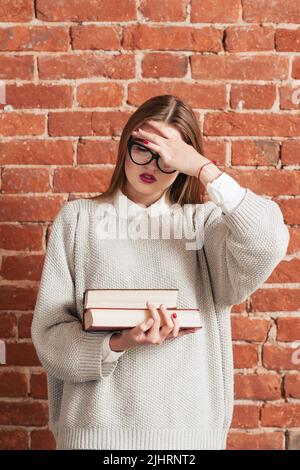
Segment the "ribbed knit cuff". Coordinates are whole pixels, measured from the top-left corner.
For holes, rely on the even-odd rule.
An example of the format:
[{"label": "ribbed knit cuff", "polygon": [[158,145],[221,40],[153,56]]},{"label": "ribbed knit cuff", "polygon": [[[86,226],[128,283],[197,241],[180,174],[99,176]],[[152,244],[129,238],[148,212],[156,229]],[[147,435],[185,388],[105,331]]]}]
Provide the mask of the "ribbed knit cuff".
[{"label": "ribbed knit cuff", "polygon": [[93,332],[93,333],[86,332],[81,343],[79,351],[79,375],[85,378],[85,381],[92,380],[99,380],[102,378],[106,377],[112,373],[118,362],[118,358],[112,362],[102,362],[102,343],[105,337],[108,333]]},{"label": "ribbed knit cuff", "polygon": [[111,336],[119,332],[114,331],[112,332],[107,334],[104,339],[102,345],[102,354],[103,362],[113,362],[126,352],[125,350],[121,351],[113,351],[110,347],[109,343]]},{"label": "ribbed knit cuff", "polygon": [[257,226],[258,222],[263,218],[267,210],[272,209],[271,205],[275,204],[274,202],[266,199],[256,194],[247,188],[246,192],[244,197],[240,203],[231,214],[224,215],[224,220],[227,226],[234,232],[247,235],[250,229]]}]

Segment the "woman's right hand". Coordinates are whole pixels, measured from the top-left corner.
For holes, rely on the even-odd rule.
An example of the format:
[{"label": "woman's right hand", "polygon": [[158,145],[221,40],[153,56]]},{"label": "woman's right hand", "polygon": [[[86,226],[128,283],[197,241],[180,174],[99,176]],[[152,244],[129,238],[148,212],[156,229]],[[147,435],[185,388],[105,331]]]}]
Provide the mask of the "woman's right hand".
[{"label": "woman's right hand", "polygon": [[[196,332],[199,328],[193,328],[187,329],[187,328],[179,330],[178,320],[172,317],[162,304],[160,305],[159,309],[161,313],[163,321],[163,326],[160,328],[160,315],[155,306],[147,302],[147,306],[152,316],[152,317],[132,328],[122,330],[116,340],[118,343],[118,351],[123,350],[121,351],[127,350],[140,345],[160,344],[167,339],[173,339],[188,334]],[[114,350],[112,346],[110,345],[111,349]]]}]

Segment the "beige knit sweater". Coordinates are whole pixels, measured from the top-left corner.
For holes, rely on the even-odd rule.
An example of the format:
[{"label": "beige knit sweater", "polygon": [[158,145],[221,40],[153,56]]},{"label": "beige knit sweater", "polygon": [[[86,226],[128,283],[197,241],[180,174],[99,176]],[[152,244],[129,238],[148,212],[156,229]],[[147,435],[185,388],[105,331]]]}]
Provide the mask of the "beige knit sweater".
[{"label": "beige knit sweater", "polygon": [[[140,237],[104,237],[104,221],[111,230],[117,226],[123,234],[136,221],[135,217],[123,218],[118,205],[120,193],[112,202],[115,211],[105,212],[106,204],[95,200],[79,199],[65,203],[53,222],[32,324],[32,339],[41,362],[47,373],[50,420],[50,426],[57,440],[57,449],[224,449],[232,417],[233,401],[233,369],[230,315],[231,305],[240,303],[264,283],[286,252],[289,240],[289,233],[277,204],[247,189],[243,199],[232,213],[226,214],[213,202],[191,205],[191,210],[184,215],[189,233],[177,239],[172,231],[170,238]],[[112,362],[103,362],[101,344],[110,332],[104,331],[93,333],[84,332],[82,328],[82,302],[84,290],[101,288],[179,288],[178,308],[199,308],[203,328],[196,333],[165,341],[161,344],[139,346],[127,351]],[[179,226],[184,217],[170,209],[151,219],[161,225]],[[191,235],[196,236],[198,241],[191,250],[191,242]]]}]

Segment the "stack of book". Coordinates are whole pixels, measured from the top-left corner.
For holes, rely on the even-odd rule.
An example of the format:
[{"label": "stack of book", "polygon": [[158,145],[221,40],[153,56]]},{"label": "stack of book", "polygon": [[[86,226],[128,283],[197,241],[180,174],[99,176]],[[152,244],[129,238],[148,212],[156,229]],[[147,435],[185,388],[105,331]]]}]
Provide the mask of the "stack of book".
[{"label": "stack of book", "polygon": [[[181,328],[202,328],[200,321],[199,309],[195,308],[187,309],[177,308],[178,289],[87,289],[84,294],[83,307],[83,329],[86,331],[111,330],[118,330],[135,327],[137,325],[153,317],[146,303],[148,301],[158,309],[162,303],[169,314],[176,312],[180,330]],[[161,314],[160,326],[165,325]]]}]

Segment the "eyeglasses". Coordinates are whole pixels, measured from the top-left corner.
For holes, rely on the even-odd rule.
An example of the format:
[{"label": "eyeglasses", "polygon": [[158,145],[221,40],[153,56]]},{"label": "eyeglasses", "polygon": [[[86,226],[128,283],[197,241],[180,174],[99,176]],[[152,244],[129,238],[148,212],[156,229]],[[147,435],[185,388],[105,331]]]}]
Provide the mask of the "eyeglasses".
[{"label": "eyeglasses", "polygon": [[129,155],[131,159],[135,164],[140,165],[145,165],[149,163],[154,159],[156,160],[156,163],[159,170],[165,173],[174,173],[176,170],[164,164],[159,154],[158,154],[145,146],[140,142],[129,137],[127,144]]}]

